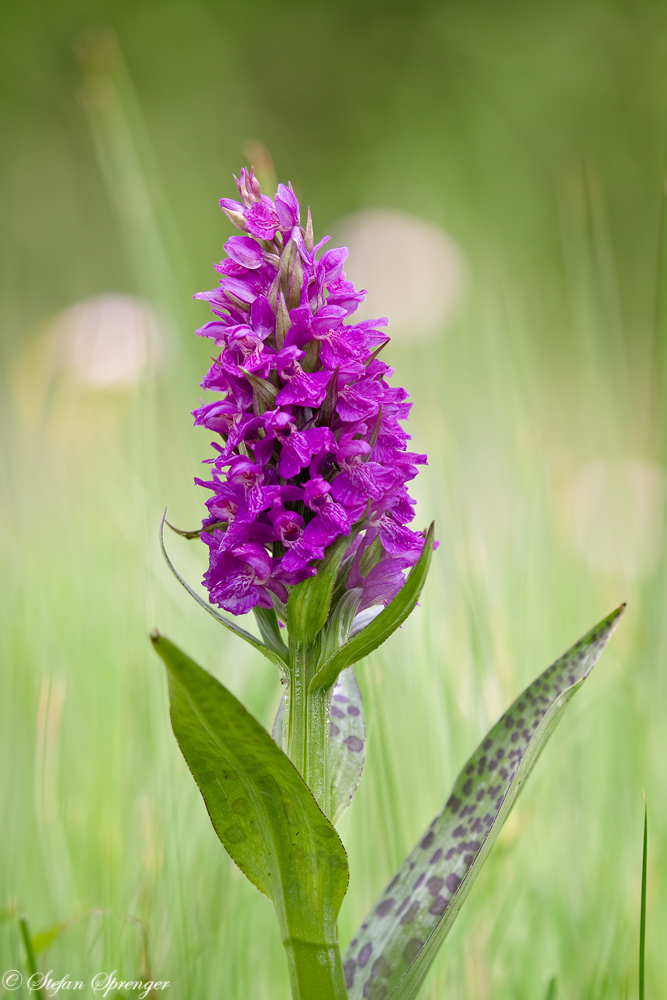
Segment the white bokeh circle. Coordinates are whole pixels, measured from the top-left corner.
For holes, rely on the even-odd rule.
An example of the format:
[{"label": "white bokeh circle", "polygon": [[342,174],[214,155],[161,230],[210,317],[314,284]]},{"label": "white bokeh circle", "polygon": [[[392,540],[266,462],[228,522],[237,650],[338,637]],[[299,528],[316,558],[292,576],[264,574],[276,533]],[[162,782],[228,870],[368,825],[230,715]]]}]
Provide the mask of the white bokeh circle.
[{"label": "white bokeh circle", "polygon": [[453,239],[434,223],[401,211],[391,210],[365,210],[346,217],[333,226],[332,241],[326,246],[346,246],[350,252],[344,266],[347,277],[359,289],[366,289],[368,293],[365,301],[354,315],[355,319],[363,320],[385,316],[389,319],[388,334],[399,341],[426,341],[434,338],[444,331],[460,305],[468,283],[468,270],[463,253]]}]

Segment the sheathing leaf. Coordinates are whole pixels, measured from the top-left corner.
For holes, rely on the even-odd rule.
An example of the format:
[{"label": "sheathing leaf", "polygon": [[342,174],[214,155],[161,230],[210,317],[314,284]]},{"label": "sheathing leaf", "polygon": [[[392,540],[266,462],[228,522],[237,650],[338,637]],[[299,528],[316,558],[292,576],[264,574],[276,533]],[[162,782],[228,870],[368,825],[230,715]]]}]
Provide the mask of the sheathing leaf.
[{"label": "sheathing leaf", "polygon": [[461,771],[443,811],[436,817],[367,917],[344,955],[349,1000],[411,1000],[416,997],[439,948],[443,942],[519,792],[567,704],[592,669],[624,611],[623,605],[600,623],[532,683],[497,722]]},{"label": "sheathing leaf", "polygon": [[341,673],[335,686],[330,709],[330,730],[331,819],[334,824],[349,806],[358,787],[365,760],[366,735],[361,694],[353,668],[349,667]]},{"label": "sheathing leaf", "polygon": [[[330,820],[335,824],[351,802],[358,787],[365,760],[366,735],[361,694],[352,668],[348,668],[340,674],[333,691],[330,713],[329,763],[331,780],[330,797]],[[272,735],[278,746],[282,745],[284,701],[283,696],[275,719]]]},{"label": "sheathing leaf", "polygon": [[215,830],[230,856],[251,882],[274,902],[283,940],[302,942],[314,947],[326,965],[337,948],[336,918],[347,887],[348,871],[346,852],[334,828],[322,813],[302,777],[265,730],[225,687],[162,636],[152,636],[153,645],[167,667],[172,725],[179,746],[201,792]]}]

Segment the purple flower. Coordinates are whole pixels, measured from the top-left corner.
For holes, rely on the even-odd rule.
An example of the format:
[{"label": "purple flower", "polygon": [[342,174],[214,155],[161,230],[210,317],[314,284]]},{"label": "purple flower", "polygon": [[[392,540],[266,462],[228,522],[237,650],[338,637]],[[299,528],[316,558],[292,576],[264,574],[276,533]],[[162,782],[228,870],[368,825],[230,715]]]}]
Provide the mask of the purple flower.
[{"label": "purple flower", "polygon": [[262,194],[254,172],[243,169],[237,182],[240,200],[222,199],[221,208],[243,235],[231,237],[224,246],[228,257],[215,267],[220,276],[219,288],[195,296],[209,301],[216,318],[196,332],[214,341],[217,357],[201,385],[223,396],[194,410],[195,423],[215,433],[210,479],[196,481],[210,491],[202,539],[209,548],[209,566],[204,579],[212,602],[234,614],[243,614],[255,607],[279,606],[287,601],[290,587],[313,575],[328,546],[342,536],[351,539],[340,582],[359,593],[360,609],[388,603],[403,585],[406,570],[418,560],[425,537],[408,527],[414,516],[414,504],[405,488],[427,457],[406,451],[409,437],[401,425],[411,408],[405,390],[388,385],[393,371],[376,356],[389,337],[382,331],[386,318],[354,324],[350,319],[365,295],[347,281],[343,267],[349,251],[335,247],[317,255],[328,238],[314,246],[311,222],[302,228],[300,208],[291,186],[279,185],[274,201]]}]

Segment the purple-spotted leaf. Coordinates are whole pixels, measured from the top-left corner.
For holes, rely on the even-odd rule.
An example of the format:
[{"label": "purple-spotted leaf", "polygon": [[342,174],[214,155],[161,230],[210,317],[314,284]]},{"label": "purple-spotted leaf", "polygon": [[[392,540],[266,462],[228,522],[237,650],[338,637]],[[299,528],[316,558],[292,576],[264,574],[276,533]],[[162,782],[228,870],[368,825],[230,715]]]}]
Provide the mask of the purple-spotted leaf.
[{"label": "purple-spotted leaf", "polygon": [[344,956],[349,1000],[413,1000],[468,893],[519,792],[572,695],[576,692],[595,664],[624,611],[624,604],[600,623],[532,683],[497,722],[461,771],[443,811],[437,816],[364,921]]},{"label": "purple-spotted leaf", "polygon": [[352,666],[341,673],[335,686],[331,706],[330,734],[331,820],[335,824],[351,802],[358,787],[364,765],[366,736],[361,693]]},{"label": "purple-spotted leaf", "polygon": [[[364,765],[366,736],[361,694],[352,668],[347,668],[339,676],[334,688],[330,712],[329,766],[330,770],[330,821],[335,824],[351,802],[356,792]],[[272,732],[273,739],[282,746],[284,696],[277,713]]]}]

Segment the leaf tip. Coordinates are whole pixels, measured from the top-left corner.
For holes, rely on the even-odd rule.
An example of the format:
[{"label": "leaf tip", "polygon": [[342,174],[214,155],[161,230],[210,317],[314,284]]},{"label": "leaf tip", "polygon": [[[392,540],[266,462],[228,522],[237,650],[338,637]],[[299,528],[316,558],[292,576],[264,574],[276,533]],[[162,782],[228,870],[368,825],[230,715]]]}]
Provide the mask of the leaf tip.
[{"label": "leaf tip", "polygon": [[609,634],[615,629],[620,619],[624,614],[627,608],[627,602],[623,602],[609,615],[604,624],[607,626]]}]

